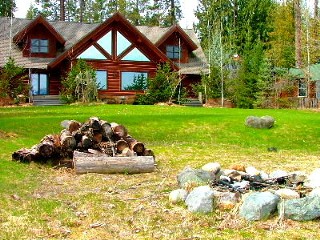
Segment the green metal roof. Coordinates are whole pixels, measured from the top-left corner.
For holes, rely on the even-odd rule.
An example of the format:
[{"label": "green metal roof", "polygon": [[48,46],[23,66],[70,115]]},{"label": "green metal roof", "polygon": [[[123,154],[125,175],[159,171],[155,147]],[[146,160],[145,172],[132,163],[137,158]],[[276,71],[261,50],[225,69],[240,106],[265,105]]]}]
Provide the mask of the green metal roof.
[{"label": "green metal roof", "polygon": [[301,69],[297,68],[291,68],[289,69],[289,73],[292,77],[297,78],[307,78],[308,72],[310,72],[310,80],[315,81],[320,80],[320,64],[313,64],[308,67],[310,68],[306,67]]}]

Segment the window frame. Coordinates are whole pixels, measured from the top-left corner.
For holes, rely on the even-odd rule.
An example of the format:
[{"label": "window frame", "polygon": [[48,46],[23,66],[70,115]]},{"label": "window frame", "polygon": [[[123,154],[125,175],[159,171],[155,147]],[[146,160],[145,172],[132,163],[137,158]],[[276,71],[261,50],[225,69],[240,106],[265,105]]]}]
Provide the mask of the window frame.
[{"label": "window frame", "polygon": [[124,89],[129,86],[133,83],[134,79],[134,77],[137,75],[133,75],[133,79],[131,80],[130,84],[126,84],[124,87],[123,83],[124,85],[124,80],[125,80],[123,75],[127,73],[131,73],[139,75],[144,75],[145,79],[147,79],[149,74],[148,72],[136,71],[121,71],[120,76],[121,77],[120,82],[120,90],[123,91],[143,91],[146,89],[136,90],[130,90]]},{"label": "window frame", "polygon": [[308,95],[308,89],[307,82],[305,80],[299,79],[298,84],[298,97],[307,97]]},{"label": "window frame", "polygon": [[181,59],[181,55],[182,51],[181,52],[181,47],[180,47],[176,45],[167,45],[166,48],[166,56],[170,59]]},{"label": "window frame", "polygon": [[105,81],[105,85],[102,89],[101,87],[97,89],[100,90],[108,90],[108,71],[106,70],[97,69],[96,72],[96,80],[97,84],[102,82],[98,79],[98,72],[105,72],[105,78],[106,76]]},{"label": "window frame", "polygon": [[[46,73],[31,73],[30,80],[31,80],[32,94],[33,96],[38,95],[48,95],[49,91],[49,83],[48,74]],[[41,76],[45,76],[45,80],[46,92],[44,93],[41,92],[41,84],[42,86]],[[32,88],[35,86],[34,81],[36,81],[37,88],[36,90]]]},{"label": "window frame", "polygon": [[32,38],[30,41],[30,52],[33,53],[37,54],[38,53],[49,53],[49,40],[47,39]]}]

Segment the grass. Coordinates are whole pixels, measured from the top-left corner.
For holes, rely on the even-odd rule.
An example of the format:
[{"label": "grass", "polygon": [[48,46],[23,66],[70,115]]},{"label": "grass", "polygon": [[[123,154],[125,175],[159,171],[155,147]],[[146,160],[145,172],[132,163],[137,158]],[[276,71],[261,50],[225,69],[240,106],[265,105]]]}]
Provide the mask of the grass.
[{"label": "grass", "polygon": [[[150,106],[110,105],[81,105],[53,107],[24,107],[0,108],[0,143],[2,147],[0,154],[0,239],[183,239],[307,239],[320,237],[319,221],[301,223],[287,220],[279,224],[276,217],[266,221],[254,222],[246,222],[231,212],[216,211],[207,215],[189,213],[183,204],[173,205],[168,202],[168,192],[177,188],[176,176],[185,166],[200,167],[209,161],[219,162],[225,169],[234,164],[252,165],[267,172],[278,169],[311,171],[319,166],[319,155],[320,121],[319,112],[304,110],[255,110]],[[123,174],[100,175],[96,174],[75,175],[71,169],[54,170],[49,165],[23,164],[11,161],[12,152],[23,147],[29,148],[47,134],[58,133],[62,130],[60,122],[66,119],[75,119],[82,122],[93,116],[97,116],[110,122],[117,122],[126,126],[132,136],[144,143],[155,152],[158,166],[156,171],[152,173],[131,175]],[[273,129],[252,129],[244,126],[245,118],[250,115],[258,116],[269,115],[277,119]],[[276,147],[279,152],[268,152],[267,147]]]}]

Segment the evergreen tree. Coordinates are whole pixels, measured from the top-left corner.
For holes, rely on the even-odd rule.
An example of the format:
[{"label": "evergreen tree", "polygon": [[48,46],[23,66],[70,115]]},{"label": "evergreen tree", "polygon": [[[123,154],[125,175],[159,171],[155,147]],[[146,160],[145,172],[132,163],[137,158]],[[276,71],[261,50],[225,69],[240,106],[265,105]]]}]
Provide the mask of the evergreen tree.
[{"label": "evergreen tree", "polygon": [[0,16],[8,17],[13,16],[13,12],[15,11],[16,7],[16,5],[15,0],[1,0],[0,3]]}]

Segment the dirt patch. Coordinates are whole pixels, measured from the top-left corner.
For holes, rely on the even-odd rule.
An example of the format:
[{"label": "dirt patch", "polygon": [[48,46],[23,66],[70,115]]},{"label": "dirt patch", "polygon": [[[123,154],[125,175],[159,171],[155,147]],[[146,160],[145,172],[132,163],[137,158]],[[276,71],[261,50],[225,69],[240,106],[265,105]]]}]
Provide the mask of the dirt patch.
[{"label": "dirt patch", "polygon": [[9,138],[17,138],[18,135],[16,133],[8,132],[7,132],[0,130],[0,139]]}]

